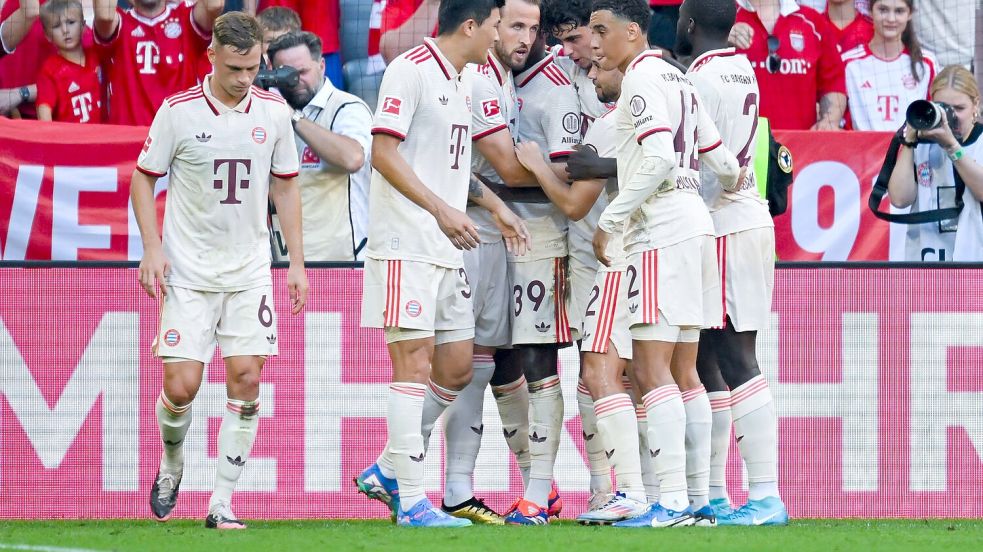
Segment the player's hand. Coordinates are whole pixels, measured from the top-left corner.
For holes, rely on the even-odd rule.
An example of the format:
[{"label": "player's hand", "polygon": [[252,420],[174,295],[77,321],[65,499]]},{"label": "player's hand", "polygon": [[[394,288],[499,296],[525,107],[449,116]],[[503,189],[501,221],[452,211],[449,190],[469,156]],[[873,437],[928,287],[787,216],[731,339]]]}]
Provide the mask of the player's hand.
[{"label": "player's hand", "polygon": [[533,173],[534,169],[545,163],[540,146],[535,142],[529,141],[516,144],[515,149],[517,160],[529,171]]},{"label": "player's hand", "polygon": [[933,129],[918,131],[917,136],[923,140],[936,143],[948,150],[959,148],[959,143],[950,127],[948,123],[948,117],[942,117],[941,125]]},{"label": "player's hand", "polygon": [[170,273],[170,264],[163,252],[163,248],[159,245],[145,250],[139,266],[138,277],[141,285],[151,298],[157,298],[156,291],[158,284],[162,296],[166,296],[167,292],[165,280],[166,276]]},{"label": "player's hand", "polygon": [[524,255],[531,250],[531,238],[528,230],[523,220],[508,208],[504,207],[496,212],[492,212],[493,220],[503,236],[507,250],[512,254],[516,256],[520,256]]},{"label": "player's hand", "polygon": [[746,23],[737,23],[732,28],[728,37],[728,43],[732,44],[738,49],[746,49],[750,48],[754,33],[753,27]]},{"label": "player's hand", "polygon": [[611,259],[607,256],[606,251],[607,245],[612,235],[598,227],[594,235],[592,243],[594,252],[596,257],[604,266],[609,267],[611,266]]},{"label": "player's hand", "polygon": [[436,214],[436,218],[439,228],[450,240],[455,247],[462,250],[470,250],[478,247],[479,243],[479,237],[476,227],[469,217],[463,212],[449,206],[446,206]]},{"label": "player's hand", "polygon": [[287,275],[287,283],[291,305],[291,314],[296,315],[303,309],[307,301],[309,286],[307,277],[303,264],[299,263],[290,263]]},{"label": "player's hand", "polygon": [[600,158],[597,153],[593,148],[582,145],[577,145],[567,159],[566,170],[571,181],[584,180],[588,180],[600,177],[597,171],[600,162]]}]

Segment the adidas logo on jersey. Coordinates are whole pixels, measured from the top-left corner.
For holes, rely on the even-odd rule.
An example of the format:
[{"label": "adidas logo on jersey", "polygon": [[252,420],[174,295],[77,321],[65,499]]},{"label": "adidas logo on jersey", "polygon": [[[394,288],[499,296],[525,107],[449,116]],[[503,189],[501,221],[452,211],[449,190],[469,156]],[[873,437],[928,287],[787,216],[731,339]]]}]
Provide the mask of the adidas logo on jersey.
[{"label": "adidas logo on jersey", "polygon": [[872,87],[871,83],[869,81],[865,81],[861,86],[862,89],[871,89]]},{"label": "adidas logo on jersey", "polygon": [[542,443],[546,441],[547,437],[546,435],[545,435],[541,437],[534,431],[529,437],[529,441],[536,443]]},{"label": "adidas logo on jersey", "polygon": [[72,93],[77,92],[81,88],[77,83],[73,81],[70,85],[67,92]]},{"label": "adidas logo on jersey", "polygon": [[635,303],[629,305],[629,311],[630,313],[634,313],[637,311],[638,305],[639,304]]},{"label": "adidas logo on jersey", "polygon": [[134,37],[140,38],[145,37],[146,34],[141,26],[138,26],[131,32],[131,36]]},{"label": "adidas logo on jersey", "polygon": [[201,143],[205,143],[209,141],[212,137],[211,135],[207,135],[204,131],[199,135],[195,136],[197,140]]},{"label": "adidas logo on jersey", "polygon": [[277,340],[277,338],[275,335],[271,335],[266,338],[269,344],[275,344]]},{"label": "adidas logo on jersey", "polygon": [[539,324],[535,326],[538,332],[543,333],[547,332],[551,327],[551,325],[547,324],[544,322],[540,322]]},{"label": "adidas logo on jersey", "polygon": [[449,100],[448,99],[447,97],[442,95],[442,96],[438,98],[438,99],[441,104],[441,105],[445,106],[447,105]]}]

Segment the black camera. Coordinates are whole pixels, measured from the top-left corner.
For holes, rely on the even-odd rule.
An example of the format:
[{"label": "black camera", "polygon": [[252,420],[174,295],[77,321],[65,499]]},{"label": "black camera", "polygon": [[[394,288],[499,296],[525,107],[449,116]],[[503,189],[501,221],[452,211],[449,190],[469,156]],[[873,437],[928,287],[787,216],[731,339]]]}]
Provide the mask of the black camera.
[{"label": "black camera", "polygon": [[937,128],[941,126],[943,116],[948,120],[948,124],[953,133],[957,133],[958,123],[954,110],[951,105],[941,102],[934,102],[926,100],[916,100],[909,105],[906,112],[906,119],[908,124],[913,128],[917,130],[929,130]]},{"label": "black camera", "polygon": [[266,90],[273,88],[291,88],[297,85],[299,81],[299,73],[295,68],[288,66],[282,66],[275,69],[270,69],[264,65],[257,74],[254,80],[255,85]]}]

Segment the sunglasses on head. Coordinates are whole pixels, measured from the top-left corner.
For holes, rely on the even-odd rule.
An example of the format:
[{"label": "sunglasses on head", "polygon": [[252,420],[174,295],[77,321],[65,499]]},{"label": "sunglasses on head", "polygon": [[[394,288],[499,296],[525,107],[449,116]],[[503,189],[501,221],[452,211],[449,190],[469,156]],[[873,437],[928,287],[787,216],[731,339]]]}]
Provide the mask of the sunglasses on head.
[{"label": "sunglasses on head", "polygon": [[767,69],[769,73],[776,73],[779,71],[781,63],[781,57],[777,54],[780,44],[779,38],[773,35],[768,35],[767,40],[768,55],[767,60]]}]

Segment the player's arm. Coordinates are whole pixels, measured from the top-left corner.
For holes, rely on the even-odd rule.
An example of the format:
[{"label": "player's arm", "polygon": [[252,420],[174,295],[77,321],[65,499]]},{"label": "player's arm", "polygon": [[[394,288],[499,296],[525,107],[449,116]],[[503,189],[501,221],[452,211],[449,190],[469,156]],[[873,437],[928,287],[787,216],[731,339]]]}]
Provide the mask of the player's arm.
[{"label": "player's arm", "polygon": [[170,268],[170,263],[164,255],[161,238],[158,228],[154,194],[154,190],[158,177],[142,172],[139,168],[131,175],[130,190],[130,197],[135,217],[140,233],[144,251],[139,267],[139,280],[141,285],[150,297],[156,298],[156,291],[158,282],[162,296],[167,294],[165,278]]},{"label": "player's arm", "polygon": [[511,188],[524,187],[535,187],[539,186],[537,178],[523,166],[517,158],[513,140],[510,133],[506,128],[477,139],[474,143],[478,151],[487,159],[506,186]]},{"label": "player's arm", "polygon": [[6,51],[8,50],[12,52],[29,31],[34,22],[39,16],[40,9],[39,4],[39,0],[21,0],[18,9],[11,14],[6,20],[0,23],[0,47]]},{"label": "player's arm", "polygon": [[300,192],[296,177],[292,176],[286,178],[272,175],[269,196],[275,207],[279,218],[282,233],[289,253],[288,286],[291,302],[291,313],[296,315],[303,309],[306,303],[308,291],[308,284],[304,268],[304,260],[302,230],[302,212]]},{"label": "player's arm", "polygon": [[337,121],[345,126],[337,132],[327,129],[308,119],[300,119],[294,127],[295,131],[320,158],[328,163],[326,171],[342,171],[349,174],[357,172],[365,165],[366,149],[371,139],[370,130],[372,122],[368,111],[359,104],[349,104],[340,111]]},{"label": "player's arm", "polygon": [[44,121],[49,122],[53,121],[53,117],[52,110],[50,106],[46,104],[41,104],[36,106],[37,116],[38,121]]},{"label": "player's arm", "polygon": [[197,0],[192,13],[194,21],[200,29],[209,33],[213,27],[215,19],[222,14],[226,0]]},{"label": "player's arm", "polygon": [[516,145],[516,153],[520,162],[536,176],[546,194],[554,205],[569,218],[573,220],[580,220],[588,213],[602,191],[606,181],[598,179],[576,181],[572,184],[568,184],[556,175],[550,164],[546,162],[538,145],[534,142],[525,142]]},{"label": "player's arm", "polygon": [[617,158],[602,158],[592,148],[581,145],[574,147],[574,152],[567,157],[566,170],[568,178],[573,181],[611,178],[617,176]]},{"label": "player's arm", "polygon": [[524,222],[489,188],[473,173],[470,180],[468,196],[470,201],[484,208],[490,212],[496,225],[502,234],[508,251],[516,256],[522,256],[529,250],[531,239]]},{"label": "player's arm", "polygon": [[397,149],[402,139],[385,133],[378,133],[373,136],[372,149],[372,165],[394,188],[411,201],[434,216],[441,230],[458,249],[472,249],[478,246],[479,238],[476,227],[466,214],[450,206],[425,186]]},{"label": "player's arm", "polygon": [[121,22],[118,17],[117,10],[117,0],[93,0],[94,17],[93,26],[96,37],[101,40],[107,41],[115,35]]},{"label": "player's arm", "polygon": [[[428,36],[436,25],[440,0],[423,0],[418,6],[414,12],[403,24],[396,28],[388,30],[381,35],[379,44],[380,52],[387,64],[409,49],[422,43],[423,36]],[[388,7],[384,9],[393,9]]]}]

